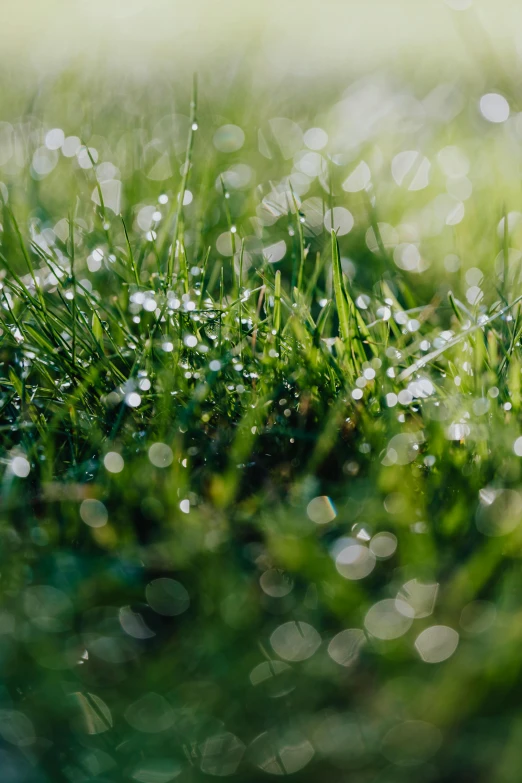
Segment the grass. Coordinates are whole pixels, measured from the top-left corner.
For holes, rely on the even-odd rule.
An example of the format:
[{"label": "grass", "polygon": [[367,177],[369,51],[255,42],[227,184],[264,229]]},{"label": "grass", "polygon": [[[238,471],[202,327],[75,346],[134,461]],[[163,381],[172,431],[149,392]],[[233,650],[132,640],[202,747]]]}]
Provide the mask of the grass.
[{"label": "grass", "polygon": [[[175,110],[164,99],[105,86],[87,101],[76,81],[65,78],[36,97],[17,122],[21,97],[6,99],[8,126],[0,127],[2,175],[0,390],[3,476],[0,561],[1,763],[8,781],[199,781],[218,775],[252,782],[287,773],[302,781],[516,781],[519,775],[522,506],[520,241],[517,116],[502,124],[489,123],[478,112],[481,85],[449,86],[441,99],[426,85],[362,80],[343,94],[332,89],[312,108],[298,98],[276,113],[265,100],[220,105],[194,83],[191,97],[177,86]],[[357,119],[385,104],[388,113],[369,124]],[[320,150],[322,136],[302,132],[320,126],[330,138]]]}]

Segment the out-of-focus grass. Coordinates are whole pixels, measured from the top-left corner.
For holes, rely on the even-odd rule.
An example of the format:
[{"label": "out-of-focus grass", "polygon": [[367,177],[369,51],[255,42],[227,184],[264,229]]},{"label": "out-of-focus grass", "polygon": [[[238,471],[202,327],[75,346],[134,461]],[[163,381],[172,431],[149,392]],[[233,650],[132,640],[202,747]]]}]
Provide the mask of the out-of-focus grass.
[{"label": "out-of-focus grass", "polygon": [[0,767],[5,781],[200,781],[216,775],[251,781],[288,773],[302,781],[518,780],[519,730],[522,477],[520,427],[520,279],[521,247],[519,89],[499,71],[465,80],[402,79],[382,73],[292,96],[252,90],[249,74],[240,74],[226,94],[166,80],[83,83],[78,74],[64,74],[35,95],[18,84],[6,85],[0,139],[2,214],[1,362],[2,478],[0,655],[2,663]]}]

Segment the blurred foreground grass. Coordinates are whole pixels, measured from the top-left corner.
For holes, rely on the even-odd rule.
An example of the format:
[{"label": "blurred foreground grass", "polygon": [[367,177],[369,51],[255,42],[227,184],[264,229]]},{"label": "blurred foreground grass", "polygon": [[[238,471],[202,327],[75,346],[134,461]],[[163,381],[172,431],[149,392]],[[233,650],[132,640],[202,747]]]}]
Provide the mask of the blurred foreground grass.
[{"label": "blurred foreground grass", "polygon": [[518,781],[520,764],[522,484],[520,309],[522,248],[520,91],[503,77],[432,83],[377,74],[292,97],[254,92],[243,74],[224,95],[165,81],[87,85],[75,74],[64,74],[37,94],[6,84],[0,136],[0,169],[2,182],[0,388],[2,453],[0,766],[2,782],[202,781],[218,775],[251,782],[287,774],[304,781]]}]

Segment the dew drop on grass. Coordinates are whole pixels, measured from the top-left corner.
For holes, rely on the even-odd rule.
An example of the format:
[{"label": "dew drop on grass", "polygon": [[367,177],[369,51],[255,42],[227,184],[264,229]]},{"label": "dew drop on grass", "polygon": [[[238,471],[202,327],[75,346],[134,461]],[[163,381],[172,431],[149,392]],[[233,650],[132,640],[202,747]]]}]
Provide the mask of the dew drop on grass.
[{"label": "dew drop on grass", "polygon": [[129,606],[120,607],[119,614],[119,618],[120,624],[124,632],[129,636],[133,638],[142,640],[154,637],[155,633],[148,627],[145,621],[140,613],[135,611]]},{"label": "dew drop on grass", "polygon": [[148,456],[150,461],[155,467],[162,468],[166,468],[172,464],[174,456],[171,448],[166,444],[158,442],[151,445],[148,451]]},{"label": "dew drop on grass", "polygon": [[393,533],[387,532],[381,532],[373,536],[369,545],[370,551],[374,554],[377,559],[383,560],[392,557],[397,548],[397,538]]},{"label": "dew drop on grass", "polygon": [[121,455],[117,452],[108,452],[104,458],[104,465],[107,471],[111,473],[118,474],[123,470],[124,466],[124,461]]},{"label": "dew drop on grass", "polygon": [[404,635],[412,625],[414,616],[414,612],[410,605],[399,599],[384,599],[373,605],[366,614],[364,622],[366,628],[369,633],[379,639],[384,640],[391,640],[396,639]]},{"label": "dew drop on grass", "polygon": [[360,629],[347,629],[339,633],[333,637],[328,646],[328,653],[332,660],[338,664],[345,667],[353,665],[357,660],[361,650],[365,645],[367,640],[364,632]]},{"label": "dew drop on grass", "polygon": [[83,521],[89,526],[95,528],[103,527],[107,523],[108,517],[108,513],[106,507],[101,501],[94,499],[85,499],[80,506],[80,515]]},{"label": "dew drop on grass", "polygon": [[58,161],[58,155],[56,151],[50,150],[46,147],[40,147],[34,152],[32,160],[32,173],[34,178],[38,179],[42,179],[52,172],[56,166]]},{"label": "dew drop on grass", "polygon": [[439,625],[427,628],[419,634],[415,642],[416,649],[422,660],[428,663],[439,663],[449,658],[454,653],[457,648],[459,640],[459,634],[453,629],[447,626]]},{"label": "dew drop on grass", "polygon": [[353,216],[349,210],[343,207],[334,207],[333,210],[327,210],[324,217],[324,227],[329,232],[333,229],[335,230],[338,236],[343,236],[349,233],[352,229],[354,225],[354,220]]},{"label": "dew drop on grass", "polygon": [[293,580],[287,575],[284,572],[277,569],[269,569],[261,575],[259,582],[264,593],[274,598],[281,598],[289,594],[293,588]]},{"label": "dew drop on grass", "polygon": [[272,729],[257,736],[249,746],[247,752],[255,765],[268,774],[280,776],[295,774],[305,767],[312,759],[314,755],[314,748],[305,735],[299,730],[291,726],[282,732]]},{"label": "dew drop on grass", "polygon": [[315,628],[308,623],[302,622],[289,621],[277,627],[270,636],[270,643],[275,653],[285,660],[290,661],[302,661],[307,659],[314,655],[321,643],[321,637]]},{"label": "dew drop on grass", "polygon": [[76,136],[70,136],[65,138],[61,148],[63,156],[69,158],[74,157],[77,153],[81,146],[81,140]]},{"label": "dew drop on grass", "polygon": [[65,140],[65,136],[63,130],[59,128],[55,128],[50,130],[46,133],[45,140],[45,146],[50,150],[59,150],[63,145]]},{"label": "dew drop on grass", "polygon": [[268,263],[275,263],[283,259],[286,253],[286,244],[284,240],[279,241],[266,247],[263,250],[263,256]]},{"label": "dew drop on grass", "polygon": [[231,124],[221,126],[214,134],[213,139],[213,144],[218,151],[225,153],[230,153],[238,151],[243,145],[245,141],[245,135],[243,131],[239,126]]},{"label": "dew drop on grass", "polygon": [[138,407],[141,403],[141,397],[137,392],[132,392],[125,395],[125,401],[126,405],[132,408]]},{"label": "dew drop on grass", "polygon": [[239,738],[230,732],[222,732],[208,737],[200,747],[201,757],[200,768],[203,773],[214,776],[222,777],[232,775],[236,772],[245,751],[245,746]]},{"label": "dew drop on grass", "polygon": [[331,499],[327,496],[319,496],[312,499],[307,506],[307,515],[313,522],[319,525],[324,525],[334,520],[337,514],[336,510]]},{"label": "dew drop on grass", "polygon": [[76,156],[78,164],[82,169],[91,169],[93,166],[93,161],[95,165],[98,160],[98,152],[95,148],[89,147],[81,146],[76,153]]},{"label": "dew drop on grass", "polygon": [[25,457],[21,456],[16,456],[11,459],[10,468],[12,473],[19,478],[25,478],[29,475],[30,471],[30,463]]},{"label": "dew drop on grass", "polygon": [[376,560],[375,556],[369,548],[353,539],[347,538],[345,547],[336,555],[335,565],[339,574],[345,578],[352,581],[357,581],[362,579],[369,575],[373,570],[375,566]]},{"label": "dew drop on grass", "polygon": [[353,193],[361,191],[367,188],[371,180],[371,173],[366,161],[361,161],[343,183],[342,187],[346,192]]},{"label": "dew drop on grass", "polygon": [[306,146],[311,150],[317,151],[323,149],[328,143],[328,135],[326,131],[318,127],[314,127],[307,130],[304,134],[303,139]]},{"label": "dew drop on grass", "polygon": [[147,602],[152,609],[157,613],[164,616],[176,616],[182,614],[189,608],[190,602],[190,597],[185,587],[179,581],[169,578],[163,577],[151,581],[147,586],[145,592]]},{"label": "dew drop on grass", "polygon": [[492,123],[503,123],[508,119],[510,112],[509,104],[505,97],[497,93],[487,93],[481,97],[479,104],[481,115],[487,120]]},{"label": "dew drop on grass", "polygon": [[439,588],[438,583],[425,583],[415,579],[411,579],[402,586],[397,595],[397,599],[410,606],[416,619],[425,618],[432,614],[434,610]]},{"label": "dew drop on grass", "polygon": [[417,151],[413,150],[408,150],[397,154],[393,159],[391,167],[392,175],[397,185],[402,186],[411,191],[415,191],[423,189],[429,184],[431,164],[427,158]]},{"label": "dew drop on grass", "polygon": [[279,698],[286,695],[296,688],[294,672],[293,668],[288,664],[279,660],[271,660],[262,662],[252,669],[249,676],[250,681],[253,686],[261,689],[270,698]]}]

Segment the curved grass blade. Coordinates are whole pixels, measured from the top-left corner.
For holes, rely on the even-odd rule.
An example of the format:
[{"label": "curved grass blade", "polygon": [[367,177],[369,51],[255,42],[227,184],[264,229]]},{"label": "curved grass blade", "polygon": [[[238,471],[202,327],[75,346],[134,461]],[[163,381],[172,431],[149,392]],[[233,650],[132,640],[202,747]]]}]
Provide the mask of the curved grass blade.
[{"label": "curved grass blade", "polygon": [[350,311],[344,290],[342,278],[342,270],[340,258],[338,242],[336,233],[333,228],[331,232],[332,250],[333,278],[334,292],[339,321],[339,334],[344,343],[349,344],[351,339],[350,330]]}]

